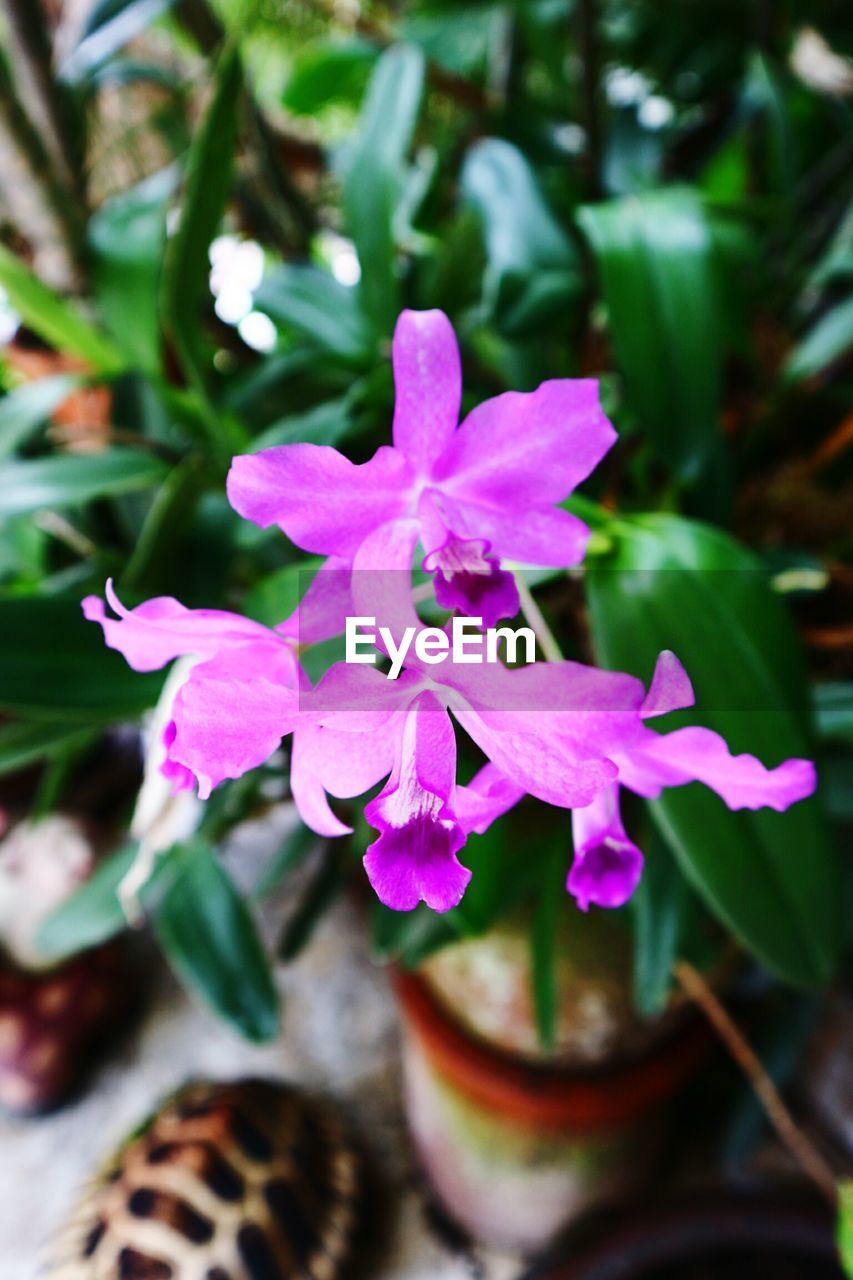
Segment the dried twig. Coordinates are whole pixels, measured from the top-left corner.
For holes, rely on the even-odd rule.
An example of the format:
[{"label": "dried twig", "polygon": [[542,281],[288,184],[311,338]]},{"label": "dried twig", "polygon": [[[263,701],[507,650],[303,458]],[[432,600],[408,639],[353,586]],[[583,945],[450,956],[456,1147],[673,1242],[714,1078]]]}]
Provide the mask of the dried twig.
[{"label": "dried twig", "polygon": [[682,959],[673,966],[675,976],[687,994],[701,1009],[748,1080],[767,1117],[781,1141],[801,1168],[835,1209],[838,1203],[837,1180],[831,1168],[811,1140],[795,1122],[776,1086],[757,1056],[718,998],[695,967]]}]

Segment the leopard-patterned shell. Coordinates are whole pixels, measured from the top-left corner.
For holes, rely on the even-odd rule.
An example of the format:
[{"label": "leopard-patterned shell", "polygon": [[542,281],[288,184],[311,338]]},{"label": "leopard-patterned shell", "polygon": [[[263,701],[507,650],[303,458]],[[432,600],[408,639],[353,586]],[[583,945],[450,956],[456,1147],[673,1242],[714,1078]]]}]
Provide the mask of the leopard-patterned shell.
[{"label": "leopard-patterned shell", "polygon": [[247,1078],[233,1083],[193,1083],[174,1096],[124,1145],[92,1183],[66,1229],[59,1235],[44,1280],[336,1280],[347,1275],[361,1207],[361,1164],[333,1111],[290,1086]]}]

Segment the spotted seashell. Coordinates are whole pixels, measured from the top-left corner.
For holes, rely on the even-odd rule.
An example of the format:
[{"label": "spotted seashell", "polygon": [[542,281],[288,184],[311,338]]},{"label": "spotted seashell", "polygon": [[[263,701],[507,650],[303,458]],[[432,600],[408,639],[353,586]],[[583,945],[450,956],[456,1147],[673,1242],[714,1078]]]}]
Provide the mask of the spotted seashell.
[{"label": "spotted seashell", "polygon": [[88,1068],[133,1014],[136,984],[121,941],[82,953],[65,964],[48,972],[28,972],[0,960],[0,1109],[29,1115],[55,1108],[79,1087]]},{"label": "spotted seashell", "polygon": [[46,1280],[337,1280],[348,1276],[361,1209],[362,1166],[334,1112],[291,1086],[247,1078],[233,1083],[194,1083],[170,1099],[116,1155],[94,1181],[67,1228],[61,1233],[44,1274]]}]

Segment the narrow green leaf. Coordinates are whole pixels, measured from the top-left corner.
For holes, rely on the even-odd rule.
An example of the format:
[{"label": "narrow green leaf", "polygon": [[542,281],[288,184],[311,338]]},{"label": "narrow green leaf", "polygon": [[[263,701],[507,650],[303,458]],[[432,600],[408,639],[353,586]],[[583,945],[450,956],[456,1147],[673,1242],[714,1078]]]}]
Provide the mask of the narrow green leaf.
[{"label": "narrow green leaf", "polygon": [[309,443],[321,445],[335,445],[353,431],[352,398],[348,395],[324,402],[300,413],[291,414],[272,424],[252,440],[249,451],[254,452],[274,446],[293,443]]},{"label": "narrow green leaf", "polygon": [[711,229],[700,200],[691,190],[678,188],[651,192],[581,209],[577,217],[596,257],[616,359],[625,382],[629,403],[661,460],[677,477],[694,480],[720,443],[718,420],[723,351],[723,323]]},{"label": "narrow green leaf", "polygon": [[37,278],[10,250],[0,244],[0,284],[6,292],[11,306],[34,332],[59,351],[76,355],[88,363],[94,371],[105,376],[112,376],[123,370],[124,362],[122,355],[109,339],[85,319],[80,312]]},{"label": "narrow green leaf", "polygon": [[813,700],[817,730],[820,737],[828,741],[837,741],[853,743],[853,681],[839,681],[819,684],[813,689]]},{"label": "narrow green leaf", "polygon": [[248,616],[272,628],[287,619],[296,609],[310,582],[312,570],[319,567],[320,560],[307,558],[297,563],[286,566],[262,578],[247,594],[243,603],[243,612]]},{"label": "narrow green leaf", "polygon": [[290,873],[303,863],[313,848],[317,845],[319,837],[299,820],[283,839],[277,851],[264,870],[253,891],[253,896],[258,899],[262,899],[272,892]]},{"label": "narrow green leaf", "polygon": [[82,37],[60,70],[61,78],[72,84],[81,82],[98,70],[108,59],[170,8],[174,0],[101,0],[90,10]]},{"label": "narrow green leaf", "polygon": [[839,1183],[839,1205],[837,1227],[837,1242],[840,1260],[845,1274],[849,1277],[853,1277],[853,1181],[846,1180]]},{"label": "narrow green leaf", "polygon": [[40,379],[23,385],[10,392],[0,400],[0,460],[10,457],[49,417],[52,413],[80,383],[80,378],[68,374]]},{"label": "narrow green leaf", "polygon": [[164,266],[163,289],[164,318],[187,374],[196,387],[203,387],[204,375],[200,336],[201,318],[204,305],[209,299],[209,246],[219,228],[231,186],[243,83],[241,64],[237,47],[230,44],[224,49],[216,66],[213,96],[201,126],[196,132],[187,162],[185,187],[181,204],[178,230],[169,243]]},{"label": "narrow green leaf", "polygon": [[486,304],[505,334],[519,335],[548,320],[578,295],[584,286],[577,250],[548,208],[535,175],[523,154],[513,145],[501,139],[489,138],[477,142],[467,154],[460,178],[464,201],[474,209],[484,229],[487,253],[487,270],[485,280]]},{"label": "narrow green leaf", "polygon": [[14,721],[0,724],[0,775],[16,771],[53,754],[56,750],[87,740],[90,732],[88,728],[71,727],[66,723]]},{"label": "narrow green leaf", "polygon": [[14,460],[0,463],[0,519],[46,508],[78,505],[99,497],[113,497],[151,487],[159,483],[167,473],[167,467],[161,460],[146,452],[122,448],[115,448],[100,453],[56,456],[29,460]]},{"label": "narrow green leaf", "polygon": [[310,940],[322,917],[338,896],[344,884],[343,868],[339,851],[330,843],[323,850],[315,872],[283,931],[277,949],[278,958],[290,962],[301,952]]},{"label": "narrow green leaf", "polygon": [[185,850],[178,871],[154,914],[154,929],[165,954],[181,980],[247,1039],[258,1042],[273,1040],[279,1029],[278,997],[271,970],[250,912],[212,850],[199,840]]},{"label": "narrow green leaf", "polygon": [[356,246],[362,270],[359,292],[364,311],[381,334],[390,333],[400,309],[400,288],[395,259],[394,214],[404,188],[404,163],[420,106],[424,80],[424,57],[416,47],[398,44],[383,53],[373,72],[359,124],[358,136],[348,160],[343,196],[347,225]]},{"label": "narrow green leaf", "polygon": [[853,348],[853,297],[848,297],[833,307],[821,317],[799,342],[787,360],[784,371],[787,377],[796,380],[816,375],[841,358]]},{"label": "narrow green leaf", "polygon": [[108,329],[131,363],[156,376],[161,368],[159,301],[160,272],[165,238],[167,205],[175,185],[175,170],[166,170],[146,180],[131,190],[104,202],[89,222],[89,237],[93,254],[94,282],[100,313]]},{"label": "narrow green leaf", "polygon": [[19,714],[46,718],[51,722],[70,719],[87,724],[136,716],[155,703],[164,679],[161,672],[142,674],[132,671],[121,656],[105,646],[100,628],[84,619],[78,599],[21,597],[0,599],[0,707]]},{"label": "narrow green leaf", "polygon": [[545,1050],[553,1048],[555,1037],[557,992],[556,971],[557,929],[564,891],[565,869],[565,850],[556,844],[548,858],[532,921],[530,940],[531,944],[531,975],[536,1022],[540,1043]]},{"label": "narrow green leaf", "polygon": [[630,903],[634,919],[634,1001],[637,1011],[643,1016],[652,1016],[662,1011],[666,1005],[672,984],[672,968],[676,959],[685,955],[685,946],[688,941],[688,925],[695,923],[697,912],[693,907],[695,900],[689,885],[675,863],[659,833],[653,828],[643,842],[645,861],[643,875]]},{"label": "narrow green leaf", "polygon": [[[671,648],[684,664],[696,690],[696,710],[678,716],[677,723],[702,723],[722,734],[734,753],[749,752],[771,767],[786,758],[812,756],[807,688],[797,639],[783,601],[770,589],[766,572],[753,555],[720,531],[682,519],[660,515],[617,520],[610,528],[615,552],[592,563],[587,578],[590,619],[596,650],[603,664],[649,679],[659,650]],[[803,801],[781,814],[768,810],[731,812],[709,789],[695,784],[666,790],[650,809],[683,871],[716,916],[776,974],[797,985],[817,985],[827,980],[837,961],[843,930],[839,865],[818,800]]]}]

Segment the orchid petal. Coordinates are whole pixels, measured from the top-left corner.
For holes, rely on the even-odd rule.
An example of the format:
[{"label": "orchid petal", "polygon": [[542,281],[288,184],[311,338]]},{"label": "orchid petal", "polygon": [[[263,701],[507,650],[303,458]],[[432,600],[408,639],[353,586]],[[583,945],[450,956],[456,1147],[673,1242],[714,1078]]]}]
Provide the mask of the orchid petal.
[{"label": "orchid petal", "polygon": [[298,715],[298,693],[295,686],[293,657],[284,646],[276,647],[264,644],[224,653],[193,667],[185,684],[178,691],[173,706],[174,736],[167,759],[191,771],[199,781],[199,797],[205,799],[224,778],[237,778],[265,761],[278,747],[283,736],[291,732]]},{"label": "orchid petal", "polygon": [[454,331],[447,317],[438,309],[420,312],[408,310],[401,313],[396,325],[393,342],[393,362],[395,385],[395,406],[393,422],[393,444],[408,461],[417,475],[426,476],[452,437],[458,421],[462,388],[460,357]]},{"label": "orchid petal", "polygon": [[647,695],[640,709],[641,718],[650,718],[692,706],[696,700],[689,677],[675,654],[668,650],[664,650],[659,655]]},{"label": "orchid petal", "polygon": [[352,557],[368,533],[383,523],[406,514],[410,506],[411,471],[400,453],[386,446],[380,447],[369,461],[357,466],[332,447],[301,443],[234,457],[227,481],[229,503],[241,515],[264,528],[277,523],[293,542],[311,552]]},{"label": "orchid petal", "polygon": [[525,794],[524,789],[509,780],[492,763],[483,766],[468,785],[457,785],[454,800],[454,807],[459,823],[467,833],[483,834],[495,820],[504,814],[522,799]]},{"label": "orchid petal", "polygon": [[591,904],[607,908],[620,908],[632,895],[641,877],[644,859],[641,852],[626,835],[619,811],[619,787],[614,785],[601,792],[589,806],[573,810],[572,819],[574,847],[574,860],[567,879],[567,889],[575,898],[581,910],[586,911]]},{"label": "orchid petal", "polygon": [[261,624],[231,612],[209,609],[190,610],[172,597],[155,597],[129,610],[118,600],[110,579],[106,586],[107,601],[119,618],[108,618],[103,600],[94,596],[86,597],[82,603],[84,617],[101,625],[107,646],[120,652],[133,669],[141,672],[159,669],[178,656],[193,655],[203,658],[213,656],[224,648],[262,641],[281,644],[272,632]]},{"label": "orchid petal", "polygon": [[805,759],[790,759],[770,770],[750,754],[732,755],[722,736],[706,728],[695,726],[660,735],[652,733],[618,761],[620,777],[630,788],[647,797],[655,798],[664,787],[700,781],[715,791],[731,809],[770,807],[781,812],[794,803],[812,794],[816,786],[815,764]]},{"label": "orchid petal", "polygon": [[501,558],[534,565],[565,567],[579,563],[583,558],[589,538],[589,530],[583,522],[567,511],[544,505],[528,508],[519,513],[509,509],[474,502],[461,495],[449,495],[434,488],[427,488],[422,495],[418,507],[418,514],[422,522],[424,546],[428,554],[438,549],[450,533],[461,539],[480,539],[488,542],[492,552]]},{"label": "orchid petal", "polygon": [[454,435],[434,470],[434,479],[442,481],[449,492],[479,504],[515,511],[562,502],[592,471],[615,442],[617,434],[600,407],[597,380],[546,380],[532,393],[507,392],[478,406],[471,412]]}]

